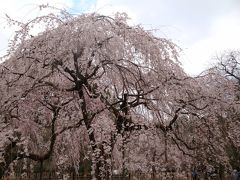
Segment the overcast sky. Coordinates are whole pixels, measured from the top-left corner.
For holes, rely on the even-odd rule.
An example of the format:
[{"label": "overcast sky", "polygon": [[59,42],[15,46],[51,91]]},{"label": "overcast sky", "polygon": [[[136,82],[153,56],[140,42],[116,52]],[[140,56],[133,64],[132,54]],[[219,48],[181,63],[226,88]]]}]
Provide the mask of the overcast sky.
[{"label": "overcast sky", "polygon": [[7,14],[14,18],[21,20],[28,19],[38,14],[37,8],[37,4],[49,3],[50,4],[61,8],[62,7],[69,9],[72,13],[95,12],[111,15],[116,11],[125,12],[132,18],[132,24],[141,24],[147,29],[159,29],[157,35],[163,37],[171,39],[183,49],[181,59],[184,68],[190,75],[196,75],[205,69],[209,65],[213,63],[213,57],[225,50],[236,49],[240,48],[240,0],[8,0],[1,2],[0,11],[0,55],[3,55],[6,51],[8,39],[14,34],[9,28],[5,27],[6,23],[5,14]]}]

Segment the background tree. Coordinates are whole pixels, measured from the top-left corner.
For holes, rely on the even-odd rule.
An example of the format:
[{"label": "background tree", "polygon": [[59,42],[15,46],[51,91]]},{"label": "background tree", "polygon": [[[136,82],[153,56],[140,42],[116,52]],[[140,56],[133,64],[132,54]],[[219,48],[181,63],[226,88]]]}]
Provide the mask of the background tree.
[{"label": "background tree", "polygon": [[221,127],[222,136],[228,141],[227,145],[226,150],[229,157],[229,162],[233,169],[239,169],[240,156],[240,152],[239,139],[240,138],[238,128],[240,122],[239,119],[239,99],[240,77],[240,54],[238,50],[234,51],[229,51],[222,54],[221,56],[217,57],[218,63],[216,67],[219,74],[225,77],[225,83],[221,85],[225,88],[225,98],[227,101],[229,106],[225,109],[224,113],[218,115],[219,120]]}]

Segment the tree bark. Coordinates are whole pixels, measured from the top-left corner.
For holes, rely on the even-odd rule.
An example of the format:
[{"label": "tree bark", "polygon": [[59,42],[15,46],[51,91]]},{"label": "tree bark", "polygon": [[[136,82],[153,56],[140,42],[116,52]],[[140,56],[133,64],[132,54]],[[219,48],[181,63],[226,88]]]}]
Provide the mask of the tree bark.
[{"label": "tree bark", "polygon": [[5,162],[1,162],[0,165],[0,178],[1,180],[4,175],[6,171],[7,169],[8,171],[9,166],[12,162],[14,160],[17,158],[17,149],[16,142],[12,142],[5,148],[4,153],[4,157],[3,155]]},{"label": "tree bark", "polygon": [[168,146],[167,139],[167,132],[165,132],[164,135],[164,151],[165,163],[169,162],[168,161],[168,157],[167,150]]},{"label": "tree bark", "polygon": [[40,178],[38,179],[42,180],[43,178],[43,161],[40,161]]},{"label": "tree bark", "polygon": [[[155,164],[153,164],[152,167],[152,180],[156,180],[156,169]],[[155,161],[156,155],[156,150],[154,149],[152,160],[152,162],[155,163],[156,159]]]}]

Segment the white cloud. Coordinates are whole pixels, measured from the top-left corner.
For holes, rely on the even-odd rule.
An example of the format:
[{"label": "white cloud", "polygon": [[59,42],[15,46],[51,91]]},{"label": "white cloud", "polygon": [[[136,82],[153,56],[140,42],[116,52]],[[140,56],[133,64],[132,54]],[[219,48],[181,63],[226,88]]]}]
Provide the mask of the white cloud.
[{"label": "white cloud", "polygon": [[115,14],[117,12],[126,12],[132,20],[136,22],[136,15],[134,11],[131,11],[131,7],[130,7],[126,4],[125,6],[124,3],[117,4],[115,1],[115,5],[112,1],[113,0],[97,0],[95,4],[93,4],[89,10],[89,12],[97,12],[97,13],[106,15],[111,16]]},{"label": "white cloud", "polygon": [[124,11],[128,13],[135,23],[140,23],[149,29],[160,29],[158,35],[171,39],[182,47],[183,51],[181,59],[184,69],[190,74],[195,75],[201,72],[210,64],[211,64],[210,59],[218,53],[224,50],[240,48],[239,32],[240,32],[239,21],[240,17],[239,13],[240,7],[240,0],[210,0],[195,1],[189,0],[170,0],[166,1],[162,0],[154,0],[150,1],[142,0],[135,1],[123,0],[120,1],[116,0],[97,0],[96,3],[91,10],[108,15],[118,11]]},{"label": "white cloud", "polygon": [[195,75],[199,73],[204,69],[215,63],[214,62],[214,57],[222,53],[226,50],[233,50],[240,49],[240,38],[239,34],[240,30],[240,14],[237,10],[237,12],[233,12],[219,18],[212,24],[210,28],[209,35],[202,39],[194,43],[186,50],[183,59],[184,63],[184,68],[191,74]]},{"label": "white cloud", "polygon": [[36,1],[28,0],[20,0],[22,1],[14,0],[8,0],[3,3],[1,3],[0,12],[1,12],[1,16],[5,14],[7,14],[13,18],[21,20],[23,20],[30,17],[31,16],[36,15],[36,9],[38,9],[38,5],[44,4],[48,4],[58,8],[67,8],[72,6],[73,5],[73,1],[71,0],[50,0],[52,1],[46,0],[34,0]]},{"label": "white cloud", "polygon": [[[18,20],[22,22],[37,16],[41,14],[40,10],[38,6],[42,4],[48,4],[58,8],[67,8],[72,7],[73,3],[73,0],[50,0],[52,1],[46,0],[34,0],[36,1],[28,0],[8,0],[3,3],[1,3],[0,10],[0,43],[1,41],[0,48],[0,56],[3,56],[6,52],[9,39],[13,36],[15,31],[16,31],[16,27],[10,27],[7,25],[6,14],[10,16],[12,18],[16,20]],[[46,11],[43,13],[46,13],[47,9]]]}]

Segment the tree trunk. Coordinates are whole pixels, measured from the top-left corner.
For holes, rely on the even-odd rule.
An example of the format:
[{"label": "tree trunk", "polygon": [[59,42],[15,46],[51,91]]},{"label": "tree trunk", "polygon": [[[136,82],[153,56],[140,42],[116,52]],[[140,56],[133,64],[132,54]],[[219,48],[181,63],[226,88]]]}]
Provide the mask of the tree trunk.
[{"label": "tree trunk", "polygon": [[10,142],[12,143],[7,146],[6,147],[4,150],[4,155],[3,157],[5,162],[0,162],[0,179],[2,179],[2,178],[7,170],[8,170],[9,166],[17,157],[17,151],[16,142]]},{"label": "tree trunk", "polygon": [[122,160],[123,158],[122,167],[122,178],[123,180],[127,179],[128,171],[126,167],[126,153],[125,149],[126,141],[126,137],[124,137],[122,149]]},{"label": "tree trunk", "polygon": [[168,161],[168,156],[167,151],[168,147],[167,138],[167,132],[165,132],[164,135],[164,151],[165,163],[169,162]]},{"label": "tree trunk", "polygon": [[42,180],[43,178],[43,161],[40,161],[40,178],[38,179]]},{"label": "tree trunk", "polygon": [[94,177],[95,175],[96,180],[102,180],[101,173],[100,174],[101,162],[99,161],[97,162],[96,163],[95,168],[95,172]]},{"label": "tree trunk", "polygon": [[152,161],[154,164],[152,166],[152,180],[156,180],[156,173],[155,162],[156,154],[156,150],[154,149],[152,160]]},{"label": "tree trunk", "polygon": [[97,180],[110,180],[112,175],[111,172],[111,165],[113,164],[109,164],[108,165],[107,160],[111,158],[104,152],[104,150],[103,145],[100,149],[100,155],[96,156],[93,160],[95,163],[96,161],[95,165],[93,165],[94,170],[95,174],[94,175]]}]

